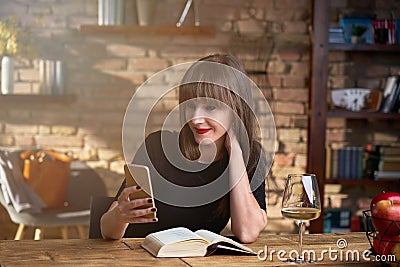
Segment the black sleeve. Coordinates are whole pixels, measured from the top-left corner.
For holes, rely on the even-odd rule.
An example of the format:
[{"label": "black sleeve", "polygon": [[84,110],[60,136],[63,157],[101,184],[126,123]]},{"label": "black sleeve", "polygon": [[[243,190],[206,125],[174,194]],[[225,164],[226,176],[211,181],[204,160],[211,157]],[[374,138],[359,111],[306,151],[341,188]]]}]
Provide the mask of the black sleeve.
[{"label": "black sleeve", "polygon": [[261,209],[265,210],[266,212],[266,201],[265,186],[265,182],[263,182],[254,192],[253,190],[253,194],[259,205]]},{"label": "black sleeve", "polygon": [[114,196],[114,201],[117,201],[119,196],[124,188],[125,188],[126,184],[126,180],[124,179],[115,197]]},{"label": "black sleeve", "polygon": [[[158,153],[157,151],[160,146],[161,133],[159,131],[157,132],[151,133],[141,145],[137,151],[132,162],[132,163],[149,166],[149,158],[153,159],[155,154]],[[126,184],[126,180],[124,179],[115,197],[116,201],[124,188],[125,188]],[[157,162],[151,162],[154,164]]]},{"label": "black sleeve", "polygon": [[260,181],[262,180],[261,184],[253,191],[253,194],[259,205],[261,209],[266,210],[265,180],[267,176],[266,171],[266,157],[261,145],[257,142],[255,146],[255,154],[259,155],[258,159],[254,160],[253,163],[249,162],[248,169],[248,175],[250,183],[253,179]]}]

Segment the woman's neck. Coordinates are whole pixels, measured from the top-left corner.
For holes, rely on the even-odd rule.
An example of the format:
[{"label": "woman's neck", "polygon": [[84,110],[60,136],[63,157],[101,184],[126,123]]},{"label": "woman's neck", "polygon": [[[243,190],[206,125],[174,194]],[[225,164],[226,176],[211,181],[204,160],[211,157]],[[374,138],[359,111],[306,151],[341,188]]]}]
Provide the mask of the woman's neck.
[{"label": "woman's neck", "polygon": [[223,157],[225,149],[224,143],[225,141],[225,136],[224,136],[214,142],[201,142],[199,145],[200,156],[197,161],[201,163],[208,164],[219,160]]}]

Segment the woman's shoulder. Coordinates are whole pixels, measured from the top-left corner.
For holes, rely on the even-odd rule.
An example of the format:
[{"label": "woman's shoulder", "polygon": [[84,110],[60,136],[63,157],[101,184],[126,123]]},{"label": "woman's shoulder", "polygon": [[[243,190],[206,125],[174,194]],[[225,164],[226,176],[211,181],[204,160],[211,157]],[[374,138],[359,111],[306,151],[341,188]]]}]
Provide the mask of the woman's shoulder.
[{"label": "woman's shoulder", "polygon": [[154,132],[153,132],[148,135],[146,139],[160,139],[165,137],[168,138],[178,136],[178,132],[174,131],[166,130],[159,130]]},{"label": "woman's shoulder", "polygon": [[136,154],[135,159],[141,162],[149,158],[152,160],[158,160],[165,154],[161,152],[166,150],[164,149],[170,149],[170,145],[174,143],[172,141],[174,137],[178,135],[178,133],[170,131],[164,130],[158,130],[147,135],[147,136]]},{"label": "woman's shoulder", "polygon": [[171,142],[173,139],[178,137],[179,133],[175,131],[163,130],[159,130],[149,134],[146,138],[146,145],[149,146],[163,143],[167,142]]}]

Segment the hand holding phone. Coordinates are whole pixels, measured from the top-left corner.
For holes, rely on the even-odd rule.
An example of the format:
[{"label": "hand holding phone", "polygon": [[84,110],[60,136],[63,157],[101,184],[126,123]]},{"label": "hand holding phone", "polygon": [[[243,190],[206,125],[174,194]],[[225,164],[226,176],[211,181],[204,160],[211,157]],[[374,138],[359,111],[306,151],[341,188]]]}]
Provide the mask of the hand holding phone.
[{"label": "hand holding phone", "polygon": [[[130,200],[137,199],[149,198],[153,201],[142,206],[143,209],[148,208],[155,208],[154,199],[151,182],[149,170],[147,166],[134,164],[124,164],[124,170],[126,182],[126,187],[136,186],[140,186],[141,190],[129,196]],[[143,216],[143,217],[156,219],[156,213],[154,212],[149,214]]]}]

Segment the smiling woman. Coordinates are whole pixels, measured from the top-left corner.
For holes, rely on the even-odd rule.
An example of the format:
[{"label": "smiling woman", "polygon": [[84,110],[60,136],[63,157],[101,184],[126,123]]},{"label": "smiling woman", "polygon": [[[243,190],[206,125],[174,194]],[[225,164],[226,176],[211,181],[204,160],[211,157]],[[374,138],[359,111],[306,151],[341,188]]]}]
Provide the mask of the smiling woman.
[{"label": "smiling woman", "polygon": [[[157,219],[150,219],[145,217],[151,210],[142,207],[146,199],[132,200],[129,195],[138,193],[142,188],[128,187],[123,183],[110,209],[102,218],[102,233],[105,238],[138,237],[154,232],[179,226],[183,226],[193,230],[204,229],[220,233],[231,218],[231,229],[233,234],[243,242],[254,242],[267,223],[265,194],[266,160],[259,138],[260,130],[253,112],[253,102],[251,84],[240,62],[232,55],[211,55],[192,64],[187,70],[179,87],[179,109],[181,124],[180,132],[161,130],[149,135],[136,153],[133,162],[149,167],[157,211]],[[260,181],[252,192],[250,185],[251,180]]]},{"label": "smiling woman", "polygon": [[203,100],[207,98],[200,98],[196,99],[187,100],[187,105],[183,105],[185,119],[189,121],[187,123],[193,135],[194,141],[198,144],[201,151],[205,151],[204,146],[208,146],[214,143],[217,147],[218,154],[215,155],[217,159],[221,159],[222,155],[224,143],[224,136],[230,127],[232,118],[231,109],[220,101],[214,100]]},{"label": "smiling woman", "polygon": [[[247,159],[253,144],[249,140],[259,140],[259,131],[253,111],[253,100],[250,82],[242,65],[235,57],[214,55],[202,59],[188,70],[183,79],[179,92],[179,103],[182,104],[189,100],[200,99],[208,113],[215,112],[208,118],[213,118],[225,127],[225,133],[229,128],[233,132],[238,139],[244,154],[244,158]],[[194,159],[200,156],[196,150],[198,142],[194,143],[191,134],[194,122],[185,125],[190,118],[186,112],[185,106],[180,110],[181,114],[181,123],[183,126],[181,143],[188,144],[181,147],[186,158]],[[215,62],[229,67],[212,67],[206,62]],[[226,113],[217,111],[225,109]],[[218,110],[209,110],[211,107]],[[203,114],[192,114],[198,116]]]}]

